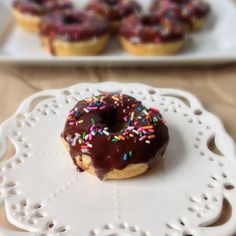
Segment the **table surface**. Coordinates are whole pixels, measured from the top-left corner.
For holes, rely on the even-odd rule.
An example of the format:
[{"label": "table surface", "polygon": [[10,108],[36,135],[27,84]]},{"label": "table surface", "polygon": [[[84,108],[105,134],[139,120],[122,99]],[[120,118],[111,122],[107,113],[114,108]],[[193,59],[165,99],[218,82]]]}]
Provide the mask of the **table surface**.
[{"label": "table surface", "polygon": [[[62,88],[82,82],[101,82],[105,81],[134,82],[145,83],[149,85],[161,88],[176,88],[185,90],[192,93],[198,97],[207,110],[214,113],[220,117],[223,122],[228,133],[236,140],[236,127],[235,123],[236,115],[236,64],[211,67],[183,67],[179,68],[175,67],[145,68],[79,68],[33,67],[24,67],[0,66],[0,107],[2,108],[0,114],[0,123],[2,122],[14,113],[21,102],[27,97],[36,92],[47,89]],[[17,231],[23,231],[10,224],[6,218],[6,213],[3,206],[0,205],[0,226]],[[228,205],[224,205],[224,213],[215,226],[224,223],[230,217],[231,211]]]}]

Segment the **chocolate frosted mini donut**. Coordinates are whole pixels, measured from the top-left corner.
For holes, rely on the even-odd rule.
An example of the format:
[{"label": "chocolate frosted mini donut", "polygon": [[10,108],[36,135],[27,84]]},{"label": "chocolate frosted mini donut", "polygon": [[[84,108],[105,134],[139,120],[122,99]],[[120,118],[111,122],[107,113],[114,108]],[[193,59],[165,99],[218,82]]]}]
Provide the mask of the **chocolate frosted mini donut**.
[{"label": "chocolate frosted mini donut", "polygon": [[112,23],[113,29],[115,31],[117,30],[120,24],[121,20],[122,20],[132,14],[135,14],[141,12],[141,7],[136,1],[132,0],[93,0],[88,4],[87,9],[94,11],[98,14],[99,14],[105,17]]},{"label": "chocolate frosted mini donut", "polygon": [[33,32],[38,32],[39,30],[39,25],[41,21],[43,15],[50,12],[58,10],[72,9],[73,7],[72,3],[68,0],[15,0],[13,3],[13,11],[16,19],[20,26],[21,26],[28,31]]},{"label": "chocolate frosted mini donut", "polygon": [[200,29],[203,27],[208,16],[210,11],[210,7],[209,3],[204,0],[154,0],[151,6],[151,11],[162,15],[171,15],[177,18],[184,25],[187,30],[191,31],[195,31]]},{"label": "chocolate frosted mini donut", "polygon": [[147,170],[152,162],[164,153],[169,139],[167,126],[164,123],[161,115],[157,109],[153,108],[149,109],[145,107],[138,101],[134,98],[127,95],[117,94],[102,94],[102,95],[89,98],[78,102],[71,111],[66,122],[62,137],[65,146],[70,153],[76,166],[81,170],[84,170],[96,175],[101,179],[119,179],[130,178],[143,173]]},{"label": "chocolate frosted mini donut", "polygon": [[175,18],[164,15],[164,16],[157,14],[146,14],[144,15],[133,15],[129,17],[121,24],[120,31],[120,39],[121,43],[125,49],[129,52],[133,54],[142,56],[155,55],[164,55],[173,54],[179,51],[182,47],[184,42],[185,34],[183,28]]},{"label": "chocolate frosted mini donut", "polygon": [[49,49],[52,54],[62,56],[90,55],[94,55],[100,53],[105,47],[107,43],[109,37],[110,25],[106,19],[91,12],[86,11],[72,10],[68,10],[61,12],[54,12],[45,16],[42,21],[40,28],[40,33],[44,46]]}]

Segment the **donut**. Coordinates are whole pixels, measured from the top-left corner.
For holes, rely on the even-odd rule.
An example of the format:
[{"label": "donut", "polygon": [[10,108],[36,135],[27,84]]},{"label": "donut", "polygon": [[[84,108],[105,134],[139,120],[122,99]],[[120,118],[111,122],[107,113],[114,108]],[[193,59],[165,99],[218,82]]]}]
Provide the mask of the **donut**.
[{"label": "donut", "polygon": [[164,153],[169,140],[168,129],[159,111],[155,108],[146,108],[141,102],[130,96],[124,94],[114,93],[105,93],[98,96],[94,96],[78,102],[74,108],[70,112],[65,125],[62,135],[62,139],[74,162],[80,171],[86,171],[97,176],[102,180],[113,179],[121,179],[130,178],[141,174],[147,171],[152,164]]},{"label": "donut", "polygon": [[209,3],[204,0],[154,0],[150,7],[151,12],[155,12],[155,13],[171,15],[177,18],[184,26],[188,31],[197,31],[201,29],[203,27],[210,12],[210,7]]},{"label": "donut", "polygon": [[40,35],[42,39],[43,45],[54,55],[61,56],[94,55],[100,53],[105,47],[108,41],[109,36],[110,26],[107,20],[100,16],[96,15],[92,12],[87,11],[71,10],[67,10],[59,13],[59,11],[48,14],[43,18],[40,27]]},{"label": "donut", "polygon": [[34,32],[34,33],[39,31],[39,26],[43,15],[44,15],[49,12],[51,12],[57,10],[62,10],[69,9],[73,8],[73,7],[72,3],[68,0],[15,0],[13,3],[13,13],[17,22],[21,27],[30,32]]},{"label": "donut", "polygon": [[98,14],[99,14],[107,18],[112,25],[113,32],[117,31],[122,20],[132,14],[135,14],[141,12],[141,7],[136,1],[132,0],[91,0],[87,7],[87,9],[94,11]]},{"label": "donut", "polygon": [[140,56],[168,55],[176,53],[183,47],[185,36],[185,32],[182,26],[174,18],[151,13],[152,14],[137,15],[133,15],[129,17],[121,24],[120,31],[120,41],[122,45],[129,53]]}]

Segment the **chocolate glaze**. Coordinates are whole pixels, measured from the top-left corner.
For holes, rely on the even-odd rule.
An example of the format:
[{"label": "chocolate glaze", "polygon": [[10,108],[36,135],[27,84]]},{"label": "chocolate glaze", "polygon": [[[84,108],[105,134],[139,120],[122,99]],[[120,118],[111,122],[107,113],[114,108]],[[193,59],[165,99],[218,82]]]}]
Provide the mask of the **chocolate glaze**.
[{"label": "chocolate glaze", "polygon": [[162,15],[171,15],[190,27],[192,27],[195,21],[203,19],[207,17],[210,11],[210,5],[204,0],[154,0],[150,8],[151,11]]},{"label": "chocolate glaze", "polygon": [[96,13],[106,17],[107,18],[112,21],[120,21],[124,18],[132,14],[141,12],[141,7],[136,1],[130,0],[129,1],[125,0],[93,0],[88,4],[87,9],[95,11]]},{"label": "chocolate glaze", "polygon": [[[70,153],[73,159],[84,154],[91,156],[93,165],[99,178],[103,179],[105,174],[114,169],[123,170],[128,164],[145,163],[150,164],[158,156],[164,152],[169,140],[168,129],[164,123],[158,110],[154,109],[147,109],[137,100],[127,95],[115,94],[103,94],[101,96],[94,99],[79,101],[69,114],[62,136],[68,143],[70,147]],[[95,99],[98,99],[98,103]]]},{"label": "chocolate glaze", "polygon": [[121,24],[120,31],[120,36],[124,37],[130,41],[134,44],[145,43],[158,43],[156,44],[162,43],[183,40],[185,35],[182,25],[175,19],[166,15],[162,15],[151,13],[150,14],[140,15],[133,15],[129,17]]},{"label": "chocolate glaze", "polygon": [[34,15],[41,16],[45,14],[56,10],[60,10],[71,9],[73,8],[73,4],[69,1],[71,0],[15,0],[13,3],[13,7],[23,13],[28,14]]}]

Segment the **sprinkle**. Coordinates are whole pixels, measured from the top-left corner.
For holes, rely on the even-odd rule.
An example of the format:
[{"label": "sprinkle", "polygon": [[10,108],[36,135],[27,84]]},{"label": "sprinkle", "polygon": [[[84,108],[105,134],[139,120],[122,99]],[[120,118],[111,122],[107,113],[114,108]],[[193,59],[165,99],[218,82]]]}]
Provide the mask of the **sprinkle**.
[{"label": "sprinkle", "polygon": [[86,135],[86,132],[83,132],[82,138],[85,139]]},{"label": "sprinkle", "polygon": [[95,119],[93,118],[92,117],[91,122],[94,126],[95,124]]},{"label": "sprinkle", "polygon": [[115,139],[119,140],[121,139],[117,136],[114,136]]},{"label": "sprinkle", "polygon": [[147,121],[144,117],[142,120],[142,123],[147,124]]},{"label": "sprinkle", "polygon": [[116,96],[112,96],[112,99],[118,101],[119,101],[119,98],[115,97]]},{"label": "sprinkle", "polygon": [[131,126],[127,127],[127,130],[133,130],[134,128],[134,126]]},{"label": "sprinkle", "polygon": [[154,127],[152,126],[146,126],[139,128],[142,130],[148,129],[152,129]]},{"label": "sprinkle", "polygon": [[123,158],[126,162],[128,159],[128,154],[126,152],[123,157]]},{"label": "sprinkle", "polygon": [[79,120],[78,123],[80,124],[84,122],[84,120]]},{"label": "sprinkle", "polygon": [[119,135],[119,137],[123,142],[125,139],[125,137],[121,135]]},{"label": "sprinkle", "polygon": [[135,133],[138,134],[138,131],[134,129],[131,131]]},{"label": "sprinkle", "polygon": [[96,135],[96,131],[94,130],[90,133],[94,136]]},{"label": "sprinkle", "polygon": [[150,135],[149,134],[148,139],[153,139],[157,136],[153,135]]},{"label": "sprinkle", "polygon": [[83,110],[87,113],[89,113],[89,109],[88,111],[85,107]]},{"label": "sprinkle", "polygon": [[81,149],[87,149],[87,145],[83,145],[82,144]]},{"label": "sprinkle", "polygon": [[149,129],[148,131],[152,133],[154,132],[154,129]]},{"label": "sprinkle", "polygon": [[112,140],[113,142],[117,142],[120,141],[114,138]]},{"label": "sprinkle", "polygon": [[93,145],[89,143],[86,145],[90,148],[94,146]]},{"label": "sprinkle", "polygon": [[99,108],[97,107],[87,107],[87,110],[97,110]]},{"label": "sprinkle", "polygon": [[103,130],[103,133],[108,136],[110,133],[105,130]]},{"label": "sprinkle", "polygon": [[70,115],[74,114],[74,111],[70,111],[69,114]]},{"label": "sprinkle", "polygon": [[131,138],[135,136],[133,134],[129,134],[129,138],[130,136]]},{"label": "sprinkle", "polygon": [[105,106],[101,106],[100,109],[101,110],[105,109],[107,107]]},{"label": "sprinkle", "polygon": [[145,135],[143,136],[138,140],[141,141],[143,140],[148,137]]},{"label": "sprinkle", "polygon": [[131,119],[132,122],[134,118],[134,112],[132,112],[131,115],[130,119]]},{"label": "sprinkle", "polygon": [[75,114],[75,116],[77,119],[80,115],[79,111],[78,110]]},{"label": "sprinkle", "polygon": [[69,122],[69,125],[73,125],[75,123],[73,122]]},{"label": "sprinkle", "polygon": [[154,116],[153,118],[153,122],[156,123],[158,121],[157,117]]},{"label": "sprinkle", "polygon": [[130,158],[133,154],[133,152],[131,150],[129,153]]},{"label": "sprinkle", "polygon": [[132,125],[131,124],[131,118],[129,118],[128,122],[128,126]]},{"label": "sprinkle", "polygon": [[138,107],[137,109],[140,113],[142,111],[142,107]]},{"label": "sprinkle", "polygon": [[150,140],[148,140],[144,141],[148,144],[150,144]]}]

